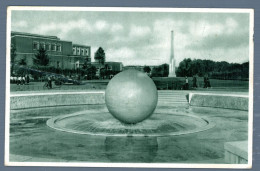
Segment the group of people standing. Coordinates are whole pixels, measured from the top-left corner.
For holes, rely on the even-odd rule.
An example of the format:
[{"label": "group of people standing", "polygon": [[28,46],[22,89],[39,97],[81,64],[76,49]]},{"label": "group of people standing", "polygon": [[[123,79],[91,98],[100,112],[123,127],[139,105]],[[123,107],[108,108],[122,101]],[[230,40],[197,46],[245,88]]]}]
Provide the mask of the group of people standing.
[{"label": "group of people standing", "polygon": [[27,75],[13,76],[11,76],[11,83],[17,84],[18,85],[22,85],[29,84],[30,80],[29,75],[25,74]]},{"label": "group of people standing", "polygon": [[[203,88],[210,88],[211,86],[210,81],[207,74],[206,76],[205,74],[204,79],[204,84]],[[192,88],[198,88],[198,76],[196,75],[194,75],[192,81]],[[185,83],[183,88],[184,90],[188,90],[189,88],[189,81],[187,75],[185,78]]]}]

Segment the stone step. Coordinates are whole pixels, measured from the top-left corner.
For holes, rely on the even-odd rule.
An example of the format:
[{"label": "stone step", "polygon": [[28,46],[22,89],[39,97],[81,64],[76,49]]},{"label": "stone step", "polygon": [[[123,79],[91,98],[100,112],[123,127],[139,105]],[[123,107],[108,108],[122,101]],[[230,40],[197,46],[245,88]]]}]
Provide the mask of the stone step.
[{"label": "stone step", "polygon": [[162,101],[179,101],[188,102],[188,100],[184,99],[160,99],[160,98],[157,100]]},{"label": "stone step", "polygon": [[184,94],[158,94],[160,97],[160,95],[163,96],[187,96]]},{"label": "stone step", "polygon": [[160,95],[160,94],[157,96],[162,97],[185,97],[187,96],[181,95]]},{"label": "stone step", "polygon": [[158,96],[164,96],[169,97],[167,96],[174,97],[187,97],[184,95],[168,95],[164,94],[166,95],[162,94],[158,94]]},{"label": "stone step", "polygon": [[165,99],[186,99],[186,97],[180,96],[180,97],[166,96],[158,96],[158,98]]},{"label": "stone step", "polygon": [[159,101],[161,100],[157,101],[160,103],[189,103],[186,101]]},{"label": "stone step", "polygon": [[175,104],[179,103],[184,104],[188,104],[188,102],[162,102],[158,101],[158,103],[163,103],[167,104],[165,103],[170,104]]},{"label": "stone step", "polygon": [[183,95],[184,96],[188,94],[184,93],[157,93],[160,95]]}]

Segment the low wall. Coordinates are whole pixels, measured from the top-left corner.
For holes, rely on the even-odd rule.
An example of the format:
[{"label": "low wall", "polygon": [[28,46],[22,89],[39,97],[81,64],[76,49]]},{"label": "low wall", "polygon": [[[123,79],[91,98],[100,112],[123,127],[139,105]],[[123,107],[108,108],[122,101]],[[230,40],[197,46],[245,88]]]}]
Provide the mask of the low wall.
[{"label": "low wall", "polygon": [[231,95],[217,94],[213,94],[207,93],[209,94],[197,93],[189,93],[189,104],[192,106],[211,107],[222,108],[231,109],[244,110],[248,110],[248,105],[249,101],[248,96],[244,95]]},{"label": "low wall", "polygon": [[61,93],[45,93],[25,94],[19,94],[11,95],[10,102],[10,108],[13,109],[20,109],[27,108],[40,107],[55,106],[70,105],[74,105],[95,104],[104,104],[105,102],[104,92],[73,92],[69,93],[63,92],[65,93],[59,92]]},{"label": "low wall", "polygon": [[229,142],[225,143],[224,147],[225,151],[225,161],[226,163],[237,164],[247,164],[248,162],[248,142],[246,141],[239,141],[235,142]]}]

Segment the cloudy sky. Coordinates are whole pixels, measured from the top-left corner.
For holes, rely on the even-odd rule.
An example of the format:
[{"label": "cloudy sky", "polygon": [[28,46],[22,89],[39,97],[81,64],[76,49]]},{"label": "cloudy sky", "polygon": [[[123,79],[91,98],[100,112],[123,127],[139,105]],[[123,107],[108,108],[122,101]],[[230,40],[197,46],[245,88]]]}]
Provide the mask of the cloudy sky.
[{"label": "cloudy sky", "polygon": [[224,61],[241,63],[249,61],[249,14],[243,13],[194,13],[152,12],[118,12],[56,11],[12,11],[11,20],[11,30],[46,35],[53,35],[57,36],[63,40],[68,40],[78,44],[90,45],[92,49],[92,58],[94,58],[94,53],[98,47],[102,47],[105,51],[107,61],[122,61],[124,65],[156,65],[164,63],[168,63],[170,55],[171,30],[174,30],[174,53],[176,61],[176,65],[185,58],[208,59],[219,61]]}]

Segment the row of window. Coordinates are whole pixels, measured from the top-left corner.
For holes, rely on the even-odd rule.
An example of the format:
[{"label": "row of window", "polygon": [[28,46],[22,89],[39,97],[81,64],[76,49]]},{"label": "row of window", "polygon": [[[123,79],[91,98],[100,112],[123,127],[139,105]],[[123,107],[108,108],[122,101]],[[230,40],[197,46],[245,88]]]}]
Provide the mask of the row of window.
[{"label": "row of window", "polygon": [[49,51],[56,51],[61,52],[61,44],[48,43],[40,42],[41,43],[37,42],[33,42],[33,49],[35,50],[39,50],[40,48],[41,47],[46,50]]},{"label": "row of window", "polygon": [[89,56],[89,49],[87,48],[73,47],[73,55],[80,55],[85,56],[83,55]]}]

